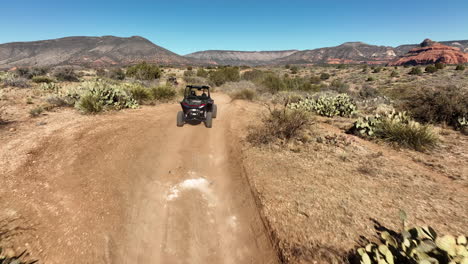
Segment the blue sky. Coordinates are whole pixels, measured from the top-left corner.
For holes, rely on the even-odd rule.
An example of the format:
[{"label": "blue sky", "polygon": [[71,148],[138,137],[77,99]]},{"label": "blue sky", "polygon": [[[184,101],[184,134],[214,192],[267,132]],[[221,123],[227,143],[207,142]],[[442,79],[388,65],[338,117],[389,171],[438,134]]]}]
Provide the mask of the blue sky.
[{"label": "blue sky", "polygon": [[264,1],[243,0],[231,1],[215,1],[201,0],[197,1],[175,0],[163,1],[131,0],[95,1],[88,0],[78,1],[56,0],[44,1],[32,0],[12,1],[0,0],[0,43],[38,40],[78,35],[89,36],[114,35],[119,36],[142,36],[161,46],[180,54],[210,49],[253,50],[310,49],[329,46],[335,46],[348,41],[361,41],[371,44],[396,46],[401,44],[418,43],[427,37],[436,40],[449,40],[468,39],[468,0],[419,0],[367,1],[339,0],[321,1],[316,0],[302,1],[297,0],[281,1],[276,0]]}]

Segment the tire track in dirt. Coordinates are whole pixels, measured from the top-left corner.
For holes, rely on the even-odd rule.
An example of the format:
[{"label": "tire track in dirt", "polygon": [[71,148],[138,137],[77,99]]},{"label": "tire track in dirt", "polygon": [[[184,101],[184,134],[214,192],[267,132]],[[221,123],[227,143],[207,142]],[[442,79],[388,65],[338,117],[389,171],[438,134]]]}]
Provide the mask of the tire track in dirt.
[{"label": "tire track in dirt", "polygon": [[[220,116],[215,120],[213,129],[207,129],[201,124],[196,126],[188,125],[178,129],[175,125],[175,114],[170,114],[160,121],[160,130],[153,133],[163,133],[161,145],[148,142],[147,157],[154,155],[153,163],[137,164],[144,167],[147,174],[135,187],[133,197],[134,205],[128,213],[126,227],[122,241],[118,241],[116,247],[110,249],[113,263],[277,263],[277,258],[264,229],[248,187],[236,158],[230,158],[234,154],[229,144],[235,144],[236,138],[231,137],[230,126],[231,115],[233,110],[228,103],[230,99],[225,96],[218,96],[216,101],[220,107]],[[167,111],[176,114],[177,107],[173,106],[173,111]]]}]

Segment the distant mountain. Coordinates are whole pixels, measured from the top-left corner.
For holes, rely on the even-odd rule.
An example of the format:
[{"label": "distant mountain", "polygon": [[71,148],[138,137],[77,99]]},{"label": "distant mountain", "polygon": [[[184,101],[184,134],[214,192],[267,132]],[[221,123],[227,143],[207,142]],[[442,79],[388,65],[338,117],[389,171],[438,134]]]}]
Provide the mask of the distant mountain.
[{"label": "distant mountain", "polygon": [[397,57],[393,48],[392,47],[371,45],[360,42],[348,42],[341,45],[334,47],[314,49],[315,50],[309,50],[299,51],[289,56],[272,61],[273,64],[314,64],[321,63],[319,64],[361,63],[378,64],[385,63]]},{"label": "distant mountain", "polygon": [[[360,42],[348,42],[338,46],[298,51],[294,50],[286,51],[254,52],[232,51],[225,51],[221,50],[213,51],[202,51],[186,55],[185,57],[198,59],[215,62],[216,64],[223,65],[274,65],[297,64],[357,64],[361,63],[374,64],[385,64],[407,54],[410,50],[419,46],[419,44],[402,45],[397,47],[371,45]],[[468,40],[462,40],[458,41],[449,41],[439,42],[445,45],[459,48],[463,51],[468,52]]]},{"label": "distant mountain", "polygon": [[71,37],[49,40],[29,42],[19,42],[3,44],[0,45],[0,68],[6,68],[18,66],[46,66],[67,65],[98,66],[125,65],[137,63],[143,61],[160,64],[192,64],[193,61],[178,55],[168,50],[154,44],[150,41],[144,38],[136,36],[127,38],[116,37],[112,36],[105,36],[101,37]]},{"label": "distant mountain", "polygon": [[[308,50],[262,51],[233,51],[213,50],[196,52],[185,56],[181,56],[161,47],[142,37],[137,36],[126,38],[109,36],[101,37],[71,37],[49,40],[0,44],[0,68],[8,68],[20,66],[43,66],[76,65],[92,67],[133,64],[144,61],[157,64],[174,65],[247,65],[251,66],[264,65],[307,64],[327,64],[352,63],[385,64],[395,60],[405,55],[412,49],[419,47],[418,44],[403,45],[396,47],[371,45],[360,42],[348,42],[338,46]],[[440,43],[447,46],[459,48],[462,52],[468,52],[468,40],[461,40],[457,41],[445,41]]]},{"label": "distant mountain", "polygon": [[227,65],[259,65],[266,64],[272,61],[288,56],[297,52],[297,50],[275,51],[234,51],[212,50],[204,51],[192,53],[184,56],[188,58],[215,62],[216,64]]}]

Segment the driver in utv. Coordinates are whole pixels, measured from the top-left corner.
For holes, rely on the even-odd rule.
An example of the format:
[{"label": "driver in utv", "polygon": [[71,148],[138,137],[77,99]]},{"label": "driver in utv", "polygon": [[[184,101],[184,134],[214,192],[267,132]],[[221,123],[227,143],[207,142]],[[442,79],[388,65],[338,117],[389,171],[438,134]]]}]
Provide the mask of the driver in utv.
[{"label": "driver in utv", "polygon": [[[177,115],[177,126],[181,127],[187,122],[191,121],[200,122],[204,122],[207,128],[212,128],[212,119],[216,118],[217,112],[217,107],[210,95],[210,86],[200,86],[188,85],[185,90],[183,100],[179,103],[181,103],[182,111],[179,111]],[[197,92],[200,94],[198,97]]]}]

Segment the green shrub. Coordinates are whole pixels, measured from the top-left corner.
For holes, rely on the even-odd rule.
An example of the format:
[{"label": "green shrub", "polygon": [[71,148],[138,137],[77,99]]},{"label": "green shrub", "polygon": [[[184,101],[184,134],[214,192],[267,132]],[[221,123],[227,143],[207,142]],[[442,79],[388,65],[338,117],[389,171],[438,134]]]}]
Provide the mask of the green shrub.
[{"label": "green shrub", "polygon": [[45,68],[36,68],[38,67],[32,68],[28,68],[20,67],[15,70],[15,75],[18,77],[29,79],[31,79],[36,76],[46,75],[48,70]]},{"label": "green shrub", "polygon": [[132,98],[130,94],[126,91],[125,86],[116,84],[112,84],[108,82],[102,81],[97,81],[95,82],[86,82],[81,85],[80,88],[83,91],[79,99],[76,104],[76,107],[80,110],[85,113],[95,113],[99,112],[103,110],[117,110],[125,108],[135,108],[139,106],[136,100]]},{"label": "green shrub", "polygon": [[436,63],[434,64],[436,65],[434,65],[436,69],[440,70],[445,68],[445,64],[438,62]]},{"label": "green shrub", "polygon": [[252,69],[254,70],[244,72],[242,76],[242,79],[250,81],[259,82],[260,82],[266,77],[267,73],[263,71],[255,69]]},{"label": "green shrub", "polygon": [[173,99],[177,94],[176,90],[173,88],[169,86],[160,86],[158,87],[154,87],[150,89],[152,99],[157,100],[165,101]]},{"label": "green shrub", "polygon": [[285,142],[300,136],[302,132],[311,124],[311,118],[308,112],[302,110],[283,107],[282,109],[269,109],[269,113],[262,119],[262,125],[252,128],[251,128],[247,136],[247,140],[254,145],[260,145],[272,143],[279,139]]},{"label": "green shrub", "polygon": [[420,67],[413,67],[408,74],[413,75],[421,75],[422,73],[422,71]]},{"label": "green shrub", "polygon": [[436,66],[432,65],[429,65],[425,68],[425,72],[430,73],[434,73],[438,71],[438,68]]},{"label": "green shrub", "polygon": [[322,80],[321,79],[319,76],[314,76],[310,77],[310,83],[315,84],[320,84]]},{"label": "green shrub", "polygon": [[346,69],[346,65],[344,64],[339,64],[339,66],[338,64],[336,68],[339,69]]},{"label": "green shrub", "polygon": [[[468,262],[468,246],[466,236],[461,235],[456,238],[450,235],[439,236],[434,229],[428,226],[415,227],[411,228],[406,228],[406,213],[403,212],[399,214],[402,221],[402,231],[398,232],[379,225],[375,226],[379,231],[379,243],[370,243],[352,252],[349,258],[351,263],[376,264],[417,264],[415,263],[426,264],[434,263],[443,264],[464,264]],[[369,241],[367,238],[363,241]]]},{"label": "green shrub", "polygon": [[256,93],[255,90],[244,88],[245,89],[238,90],[231,94],[231,97],[234,99],[248,100],[251,101],[256,97]]},{"label": "green shrub", "polygon": [[186,76],[195,76],[195,72],[192,70],[187,70],[185,71],[184,71],[183,75]]},{"label": "green shrub", "polygon": [[291,74],[297,74],[299,70],[298,66],[293,66],[290,68]]},{"label": "green shrub", "polygon": [[394,78],[399,76],[397,71],[395,70],[393,70],[390,75],[390,77]]},{"label": "green shrub", "polygon": [[436,146],[437,142],[437,137],[432,130],[430,126],[426,125],[422,125],[416,122],[409,122],[408,124],[387,119],[385,119],[378,125],[375,136],[389,142],[396,143],[401,146],[419,151],[423,151],[427,149],[431,149]]},{"label": "green shrub", "polygon": [[162,74],[161,70],[158,66],[146,63],[147,62],[143,62],[136,65],[134,65],[128,68],[126,74],[127,76],[132,77],[136,79],[143,80],[151,80],[158,79],[160,78]]},{"label": "green shrub", "polygon": [[35,76],[31,78],[34,83],[52,83],[53,81],[53,79],[49,77],[45,76]]},{"label": "green shrub", "polygon": [[119,80],[124,80],[126,76],[124,71],[120,68],[113,68],[107,73],[107,77],[112,79]]},{"label": "green shrub", "polygon": [[455,70],[460,71],[464,71],[465,69],[465,65],[461,64],[460,64],[456,66]]},{"label": "green shrub", "polygon": [[27,88],[30,86],[27,79],[22,77],[9,76],[3,80],[3,86],[8,87]]},{"label": "green shrub", "polygon": [[129,84],[131,85],[127,85],[127,90],[130,94],[132,98],[136,100],[139,104],[141,104],[146,101],[151,100],[151,98],[152,98],[150,89],[147,88],[139,84]]},{"label": "green shrub", "polygon": [[422,122],[431,123],[444,123],[457,128],[461,127],[458,120],[464,118],[468,118],[468,91],[454,86],[447,86],[434,89],[415,90],[410,95],[406,97],[403,107],[410,112],[415,119]]},{"label": "green shrub", "polygon": [[223,67],[213,71],[211,71],[209,77],[210,81],[213,82],[214,85],[219,86],[227,82],[236,82],[240,80],[240,75],[239,68],[237,67]]},{"label": "green shrub", "polygon": [[262,84],[267,90],[269,92],[273,94],[278,93],[276,92],[282,91],[286,89],[286,85],[285,84],[281,78],[275,75],[271,74],[270,74],[266,76],[262,82]]},{"label": "green shrub", "polygon": [[52,92],[58,93],[61,87],[57,84],[52,82],[53,83],[43,83],[40,85],[40,89],[47,91]]},{"label": "green shrub", "polygon": [[320,79],[323,80],[328,80],[330,78],[330,74],[326,73],[322,73],[320,76]]},{"label": "green shrub", "polygon": [[197,74],[195,74],[199,77],[207,78],[209,76],[209,72],[207,71],[203,68],[199,68],[197,71]]},{"label": "green shrub", "polygon": [[362,86],[362,87],[359,91],[359,96],[363,98],[372,98],[376,97],[380,95],[379,91],[375,88],[367,84],[366,84]]},{"label": "green shrub", "polygon": [[368,116],[360,118],[353,125],[349,132],[363,137],[376,138],[382,139],[388,142],[395,143],[401,146],[421,151],[435,147],[438,140],[431,127],[427,125],[422,125],[414,121],[404,112],[396,112],[394,111],[384,115]]},{"label": "green shrub", "polygon": [[375,78],[371,76],[369,77],[368,77],[366,81],[368,82],[372,82],[375,81]]},{"label": "green shrub", "polygon": [[287,106],[292,109],[298,109],[315,112],[320,115],[330,117],[336,116],[349,117],[355,114],[357,109],[356,105],[350,97],[346,94],[340,94],[336,96],[322,96],[317,99],[304,99],[297,103],[292,103]]},{"label": "green shrub", "polygon": [[30,110],[29,113],[31,117],[36,117],[40,115],[40,114],[44,112],[44,110],[41,106],[37,106],[39,107],[36,107]]},{"label": "green shrub", "polygon": [[54,71],[54,74],[53,74],[56,79],[61,82],[78,82],[79,80],[77,75],[75,71],[71,68],[59,68]]},{"label": "green shrub", "polygon": [[378,73],[382,71],[382,67],[377,67],[375,68],[374,68],[372,72],[374,73]]},{"label": "green shrub", "polygon": [[344,82],[340,81],[342,80],[335,79],[337,80],[333,80],[330,85],[329,88],[331,90],[337,91],[339,93],[345,93],[349,92],[349,85]]}]

